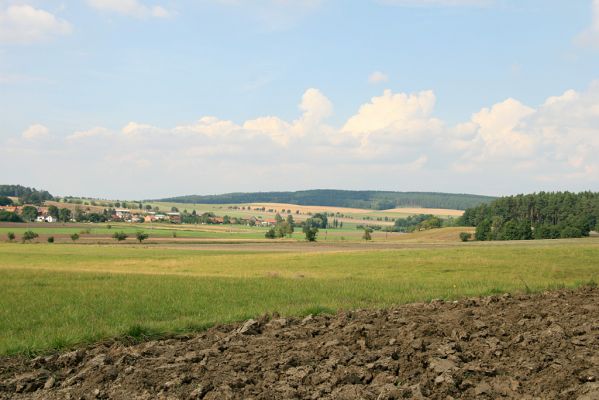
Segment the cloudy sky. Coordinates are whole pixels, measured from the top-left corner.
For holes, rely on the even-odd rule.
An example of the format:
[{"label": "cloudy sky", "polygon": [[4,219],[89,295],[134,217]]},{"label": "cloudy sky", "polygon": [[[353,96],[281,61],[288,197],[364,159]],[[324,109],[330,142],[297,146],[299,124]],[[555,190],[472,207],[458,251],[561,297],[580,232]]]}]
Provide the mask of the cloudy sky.
[{"label": "cloudy sky", "polygon": [[0,0],[0,182],[44,188],[56,194],[139,199],[174,195],[321,188],[464,192],[495,195],[546,190],[599,190],[599,0],[58,0]]}]

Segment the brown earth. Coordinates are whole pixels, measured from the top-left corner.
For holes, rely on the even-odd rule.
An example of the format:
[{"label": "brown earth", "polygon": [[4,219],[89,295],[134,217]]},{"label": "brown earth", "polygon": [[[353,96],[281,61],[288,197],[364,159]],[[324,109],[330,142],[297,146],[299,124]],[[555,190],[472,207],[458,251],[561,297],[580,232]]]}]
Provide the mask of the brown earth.
[{"label": "brown earth", "polygon": [[564,399],[587,400],[599,399],[599,288],[582,288],[575,291],[565,290],[537,295],[508,295],[468,299],[457,302],[434,301],[430,303],[407,305],[388,310],[343,312],[333,316],[310,316],[304,319],[273,317],[247,321],[243,324],[220,326],[198,334],[136,344],[112,341],[64,353],[29,359],[14,357],[0,359],[0,399],[364,399]]}]

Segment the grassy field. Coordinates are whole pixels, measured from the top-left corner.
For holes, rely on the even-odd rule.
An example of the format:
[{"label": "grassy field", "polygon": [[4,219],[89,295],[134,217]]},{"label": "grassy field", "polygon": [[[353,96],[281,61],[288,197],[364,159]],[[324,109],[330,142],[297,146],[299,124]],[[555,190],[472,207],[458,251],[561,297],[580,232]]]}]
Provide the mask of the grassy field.
[{"label": "grassy field", "polygon": [[342,250],[330,253],[307,253],[300,250],[281,253],[258,253],[250,251],[205,251],[138,246],[0,243],[0,354],[35,353],[115,336],[153,334],[192,331],[218,323],[236,321],[275,311],[285,315],[297,315],[342,309],[383,307],[403,303],[437,298],[452,299],[468,296],[575,286],[599,280],[599,239],[505,243],[491,245],[472,243],[418,249],[354,251]]},{"label": "grassy field", "polygon": [[[367,222],[372,224],[385,225],[392,225],[391,219],[402,218],[418,214],[432,214],[444,218],[462,216],[463,211],[455,210],[416,208],[400,208],[389,210],[374,210],[324,206],[309,206],[281,203],[258,203],[236,204],[198,204],[182,203],[156,202],[148,204],[158,207],[162,210],[169,210],[173,207],[190,212],[194,210],[198,213],[211,212],[219,216],[229,215],[231,217],[238,217],[247,218],[251,217],[272,218],[279,212],[283,216],[288,215],[282,210],[292,210],[291,214],[296,220],[301,221],[309,218],[311,214],[322,212],[343,214],[344,218],[336,217],[342,222],[355,224]],[[231,207],[243,207],[251,206],[252,210],[231,209]],[[264,207],[266,211],[258,211],[254,209]]]},{"label": "grassy field", "polygon": [[69,235],[75,233],[79,233],[83,238],[87,235],[96,236],[105,236],[109,238],[116,232],[124,232],[129,235],[132,241],[136,232],[142,231],[150,235],[151,238],[173,237],[173,232],[177,237],[186,238],[218,238],[241,239],[264,239],[265,228],[257,227],[252,228],[238,225],[216,226],[206,226],[202,225],[198,226],[182,225],[160,224],[128,224],[122,223],[116,224],[112,223],[109,229],[107,224],[88,224],[85,226],[81,224],[56,224],[32,223],[25,226],[20,226],[0,227],[0,239],[5,239],[8,232],[13,232],[19,237],[26,231],[30,230],[43,236],[58,235]]}]

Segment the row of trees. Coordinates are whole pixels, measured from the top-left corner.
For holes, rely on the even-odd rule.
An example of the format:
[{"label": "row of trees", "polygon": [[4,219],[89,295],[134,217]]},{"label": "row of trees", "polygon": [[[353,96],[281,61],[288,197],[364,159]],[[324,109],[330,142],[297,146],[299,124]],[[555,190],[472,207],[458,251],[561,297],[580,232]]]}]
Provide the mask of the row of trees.
[{"label": "row of trees", "polygon": [[566,192],[541,192],[532,194],[502,197],[490,203],[466,210],[460,221],[462,225],[476,227],[475,239],[480,240],[520,240],[570,238],[588,236],[590,231],[599,229],[599,193],[587,192],[576,193]]},{"label": "row of trees", "polygon": [[416,231],[433,229],[443,227],[444,221],[440,218],[430,214],[421,214],[419,215],[409,216],[406,218],[400,218],[396,219],[392,230],[396,232],[412,232]]},{"label": "row of trees", "polygon": [[324,214],[316,214],[312,217],[300,223],[295,223],[292,215],[287,215],[286,219],[277,214],[275,219],[277,221],[275,226],[271,228],[266,232],[265,237],[270,239],[281,238],[292,235],[296,227],[301,227],[306,239],[311,242],[316,241],[319,229],[326,229],[328,226],[328,217]]}]

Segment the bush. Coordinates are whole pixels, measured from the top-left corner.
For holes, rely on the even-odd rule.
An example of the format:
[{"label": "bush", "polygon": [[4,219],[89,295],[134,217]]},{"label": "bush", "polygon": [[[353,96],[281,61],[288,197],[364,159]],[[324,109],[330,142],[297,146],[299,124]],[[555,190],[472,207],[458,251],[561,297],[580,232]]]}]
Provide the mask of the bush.
[{"label": "bush", "polygon": [[138,231],[136,234],[136,239],[141,243],[149,237],[149,235],[148,234],[141,231]]},{"label": "bush", "polygon": [[318,231],[319,231],[317,227],[312,227],[308,225],[304,225],[303,229],[306,239],[307,240],[311,242],[315,242],[317,237]]},{"label": "bush", "polygon": [[70,235],[70,237],[73,242],[77,241],[80,237],[78,233],[74,233]]},{"label": "bush", "polygon": [[4,196],[0,196],[0,206],[9,206],[13,205],[13,201],[8,197]]},{"label": "bush", "polygon": [[265,234],[265,238],[272,239],[274,239],[276,237],[276,233],[274,228],[270,228]]},{"label": "bush", "polygon": [[115,232],[112,237],[116,240],[120,242],[121,241],[123,241],[127,239],[127,237],[129,236],[122,231],[120,232]]},{"label": "bush", "polygon": [[53,236],[49,236],[47,239],[47,242],[50,243],[54,243],[55,240]]},{"label": "bush", "polygon": [[579,238],[583,236],[582,233],[581,229],[571,226],[566,226],[561,230],[560,235],[561,238]]},{"label": "bush", "polygon": [[364,229],[364,233],[362,237],[362,239],[368,241],[372,240],[371,234],[371,230],[367,228],[368,229]]},{"label": "bush", "polygon": [[38,234],[32,231],[25,231],[22,237],[22,241],[23,243],[31,241],[39,236]]},{"label": "bush", "polygon": [[462,242],[466,242],[470,240],[472,238],[472,234],[468,232],[461,232],[459,235],[460,239]]},{"label": "bush", "polygon": [[17,213],[11,212],[4,210],[0,210],[0,221],[5,222],[23,222],[23,220]]},{"label": "bush", "polygon": [[16,236],[13,232],[8,232],[7,235],[8,241],[11,242],[15,240]]}]

